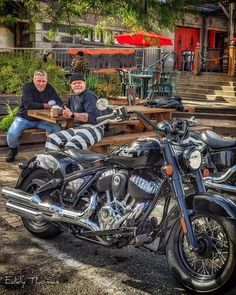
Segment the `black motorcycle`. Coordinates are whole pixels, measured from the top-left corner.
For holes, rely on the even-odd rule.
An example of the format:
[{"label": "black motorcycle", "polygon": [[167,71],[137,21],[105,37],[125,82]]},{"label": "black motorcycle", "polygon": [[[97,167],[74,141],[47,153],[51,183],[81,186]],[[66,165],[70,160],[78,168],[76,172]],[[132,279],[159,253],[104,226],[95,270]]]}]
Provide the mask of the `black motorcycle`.
[{"label": "black motorcycle", "polygon": [[[96,154],[90,151],[70,149],[63,152],[48,151],[38,155],[25,164],[21,164],[22,172],[15,188],[5,188],[1,191],[8,199],[6,206],[8,210],[22,217],[23,224],[29,232],[40,238],[52,238],[64,231],[69,231],[78,238],[111,247],[124,247],[130,245],[151,250],[160,254],[166,253],[168,263],[178,281],[191,290],[201,293],[215,293],[229,285],[235,277],[236,269],[236,202],[218,195],[210,195],[206,193],[200,169],[202,161],[201,151],[189,141],[188,123],[180,120],[175,120],[171,122],[164,121],[155,125],[141,113],[133,112],[139,119],[150,125],[157,134],[157,138],[142,138],[135,142],[117,148],[109,155]],[[124,107],[119,107],[111,114],[100,118],[100,125],[125,119],[130,116]],[[159,203],[164,203],[161,211]]]},{"label": "black motorcycle", "polygon": [[207,130],[200,133],[192,133],[191,138],[192,142],[199,146],[202,151],[204,158],[203,164],[203,168],[207,168],[209,175],[205,175],[204,182],[207,188],[211,189],[234,196],[236,195],[236,138],[231,138],[227,139],[222,137],[211,130]]}]

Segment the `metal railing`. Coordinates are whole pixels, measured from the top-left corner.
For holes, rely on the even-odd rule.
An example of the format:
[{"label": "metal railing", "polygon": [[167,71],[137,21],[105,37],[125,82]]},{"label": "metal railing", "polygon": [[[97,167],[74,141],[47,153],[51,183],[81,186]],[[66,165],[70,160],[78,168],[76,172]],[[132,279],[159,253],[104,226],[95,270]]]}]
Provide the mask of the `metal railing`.
[{"label": "metal railing", "polygon": [[[59,66],[66,68],[70,67],[74,55],[69,54],[68,52],[71,48],[18,48],[10,47],[8,48],[0,48],[0,53],[11,53],[15,56],[21,56],[27,59],[41,58],[42,59],[45,54],[51,52],[56,63]],[[144,60],[144,67],[148,66],[154,62],[154,61],[160,57],[161,53],[161,48],[156,47],[154,48],[140,48],[122,47],[122,49],[135,49],[135,55],[133,67],[141,68],[141,67]],[[89,48],[89,50],[96,50],[102,48]],[[113,48],[103,48],[101,49],[115,49]],[[110,68],[109,63],[107,68]],[[84,47],[79,49],[85,49]]]},{"label": "metal railing", "polygon": [[58,66],[65,68],[70,66],[72,58],[73,57],[68,54],[68,48],[0,48],[0,54],[9,53],[13,54],[13,56],[21,56],[25,58],[26,59],[31,59],[29,60],[36,58],[43,59],[44,55],[50,52],[52,52],[53,56],[53,58]]}]

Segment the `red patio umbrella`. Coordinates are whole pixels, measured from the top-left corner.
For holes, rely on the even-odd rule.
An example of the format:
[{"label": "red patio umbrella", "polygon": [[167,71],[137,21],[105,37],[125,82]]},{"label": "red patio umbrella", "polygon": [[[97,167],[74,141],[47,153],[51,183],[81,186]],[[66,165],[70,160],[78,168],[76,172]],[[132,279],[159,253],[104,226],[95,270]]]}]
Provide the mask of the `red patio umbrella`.
[{"label": "red patio umbrella", "polygon": [[169,37],[154,33],[141,31],[140,32],[123,34],[115,36],[116,40],[121,44],[127,44],[145,47],[154,46],[164,46],[173,45],[171,40]]},{"label": "red patio umbrella", "polygon": [[[173,45],[171,40],[169,37],[154,33],[150,32],[139,31],[139,32],[123,34],[119,35],[115,35],[116,40],[121,44],[127,44],[145,47],[156,46],[164,46]],[[144,65],[144,53],[143,55],[142,64],[142,69]]]}]

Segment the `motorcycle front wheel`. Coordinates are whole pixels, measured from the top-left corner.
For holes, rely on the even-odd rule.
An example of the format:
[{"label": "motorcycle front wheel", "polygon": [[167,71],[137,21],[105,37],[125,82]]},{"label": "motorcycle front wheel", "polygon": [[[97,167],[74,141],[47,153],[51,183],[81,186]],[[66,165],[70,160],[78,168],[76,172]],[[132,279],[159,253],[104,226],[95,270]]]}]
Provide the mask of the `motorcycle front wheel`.
[{"label": "motorcycle front wheel", "polygon": [[[48,239],[53,238],[61,233],[61,230],[55,225],[46,220],[38,222],[24,217],[21,217],[22,221],[27,230],[36,237],[44,239]],[[52,178],[51,174],[47,171],[43,169],[38,169],[31,172],[19,188],[24,191],[31,194],[34,194],[37,188],[41,187],[40,183],[42,184],[47,182],[51,180]]]},{"label": "motorcycle front wheel", "polygon": [[199,249],[197,252],[192,251],[189,249],[187,237],[183,232],[178,221],[174,226],[167,245],[166,252],[167,260],[177,280],[183,285],[190,290],[198,293],[211,294],[215,294],[223,288],[230,287],[233,279],[235,279],[236,267],[236,228],[233,222],[222,217],[212,216],[206,214],[203,214],[192,217],[192,224]]}]

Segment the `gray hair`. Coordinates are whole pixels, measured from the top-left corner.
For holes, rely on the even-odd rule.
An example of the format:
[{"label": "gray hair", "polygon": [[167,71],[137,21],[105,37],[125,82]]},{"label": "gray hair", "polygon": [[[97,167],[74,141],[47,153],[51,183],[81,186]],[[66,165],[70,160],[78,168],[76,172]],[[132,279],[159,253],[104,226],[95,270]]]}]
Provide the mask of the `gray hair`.
[{"label": "gray hair", "polygon": [[38,70],[34,72],[34,74],[33,78],[37,77],[35,76],[40,76],[48,78],[47,77],[47,73],[45,71],[41,70]]}]

